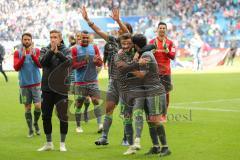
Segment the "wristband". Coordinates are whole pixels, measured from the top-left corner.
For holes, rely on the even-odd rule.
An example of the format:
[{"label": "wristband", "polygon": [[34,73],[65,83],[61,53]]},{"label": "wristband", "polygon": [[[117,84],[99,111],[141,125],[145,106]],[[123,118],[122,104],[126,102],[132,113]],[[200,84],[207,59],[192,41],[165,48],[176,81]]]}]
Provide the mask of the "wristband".
[{"label": "wristband", "polygon": [[94,22],[88,22],[88,24],[90,27],[94,25]]}]

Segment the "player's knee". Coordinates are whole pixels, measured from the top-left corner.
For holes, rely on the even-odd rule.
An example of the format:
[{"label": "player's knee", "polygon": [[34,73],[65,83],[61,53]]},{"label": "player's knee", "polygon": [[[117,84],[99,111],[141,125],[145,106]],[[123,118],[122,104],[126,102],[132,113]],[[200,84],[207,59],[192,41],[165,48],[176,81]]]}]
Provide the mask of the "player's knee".
[{"label": "player's knee", "polygon": [[113,115],[113,110],[106,110],[106,115],[109,116]]},{"label": "player's knee", "polygon": [[99,100],[97,99],[92,99],[92,103],[95,105],[99,105]]},{"label": "player's knee", "polygon": [[152,116],[147,116],[147,121],[151,123],[156,124],[160,123],[161,116],[159,115],[156,115]]},{"label": "player's knee", "polygon": [[42,114],[42,120],[45,122],[50,122],[51,120],[52,115]]},{"label": "player's knee", "polygon": [[31,104],[25,104],[25,111],[31,111]]},{"label": "player's knee", "polygon": [[58,117],[60,121],[67,122],[68,121],[68,117],[67,113],[65,114],[59,114]]},{"label": "player's knee", "polygon": [[90,103],[90,98],[88,96],[86,99],[85,97],[84,103]]},{"label": "player's knee", "polygon": [[155,121],[157,122],[154,122],[155,126],[161,126],[163,124],[159,121]]},{"label": "player's knee", "polygon": [[41,103],[36,103],[34,104],[35,108],[36,109],[41,109]]},{"label": "player's knee", "polygon": [[107,103],[106,112],[106,114],[110,114],[109,115],[113,114],[113,112],[115,108],[115,104],[113,103]]}]

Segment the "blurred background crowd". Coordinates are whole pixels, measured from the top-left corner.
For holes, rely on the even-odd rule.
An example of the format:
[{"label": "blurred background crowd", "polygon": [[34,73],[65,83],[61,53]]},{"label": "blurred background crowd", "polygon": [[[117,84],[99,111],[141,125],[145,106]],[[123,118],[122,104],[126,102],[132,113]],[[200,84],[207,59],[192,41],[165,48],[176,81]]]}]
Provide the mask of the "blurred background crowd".
[{"label": "blurred background crowd", "polygon": [[163,20],[168,23],[169,35],[173,40],[174,38],[178,47],[183,48],[188,40],[191,39],[195,31],[198,31],[202,39],[208,47],[221,48],[228,47],[231,40],[236,40],[240,35],[240,0],[165,0],[81,0],[0,0],[0,40],[5,40],[9,41],[20,40],[22,32],[26,31],[33,33],[35,39],[43,39],[48,37],[50,28],[56,28],[65,32],[63,33],[73,33],[80,29],[82,30],[80,21],[81,17],[80,10],[81,6],[85,5],[88,9],[91,18],[94,17],[108,17],[111,13],[111,8],[119,6],[122,17],[141,16],[139,20],[133,24],[135,32],[143,32],[150,38],[154,37],[157,23],[161,20]]}]

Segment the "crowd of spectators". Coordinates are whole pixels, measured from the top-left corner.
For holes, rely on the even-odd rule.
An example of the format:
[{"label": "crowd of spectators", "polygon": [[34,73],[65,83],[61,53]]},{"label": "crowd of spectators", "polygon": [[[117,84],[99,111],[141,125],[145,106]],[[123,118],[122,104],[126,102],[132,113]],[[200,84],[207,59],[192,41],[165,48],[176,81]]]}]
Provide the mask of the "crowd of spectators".
[{"label": "crowd of spectators", "polygon": [[143,16],[137,23],[133,24],[135,32],[144,32],[148,37],[152,38],[156,34],[154,33],[157,23],[161,20],[167,22],[169,31],[169,36],[176,41],[175,43],[180,47],[184,47],[187,43],[189,39],[191,39],[195,32],[198,32],[205,43],[207,47],[223,48],[229,46],[231,40],[240,36],[240,0],[165,0],[64,0],[0,0],[0,40],[11,41],[21,40],[21,34],[26,31],[33,33],[34,38],[39,39],[43,39],[47,38],[49,34],[49,30],[53,28],[58,29],[66,33],[71,33],[81,29],[80,18],[80,9],[82,5],[85,5],[88,9],[90,17],[104,17],[109,16],[113,7],[119,7],[120,9],[121,16]]},{"label": "crowd of spectators", "polygon": [[167,5],[166,16],[150,16],[140,19],[138,23],[135,28],[138,32],[145,31],[145,34],[152,37],[158,21],[162,20],[168,23],[169,36],[176,41],[175,43],[181,48],[188,44],[187,42],[192,38],[195,32],[199,33],[202,39],[205,43],[207,47],[218,48],[222,48],[229,47],[232,41],[238,40],[239,44],[240,30],[240,0],[210,0],[212,1],[204,0],[177,0],[173,1],[168,1]]}]

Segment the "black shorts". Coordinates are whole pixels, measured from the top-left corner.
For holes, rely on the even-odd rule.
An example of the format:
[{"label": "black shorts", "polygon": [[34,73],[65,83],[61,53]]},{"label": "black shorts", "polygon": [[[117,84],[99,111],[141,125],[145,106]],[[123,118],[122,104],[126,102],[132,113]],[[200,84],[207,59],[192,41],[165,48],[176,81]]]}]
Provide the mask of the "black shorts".
[{"label": "black shorts", "polygon": [[173,86],[171,80],[171,76],[169,75],[160,75],[160,81],[163,86],[164,86],[166,93],[170,92],[173,88]]}]

